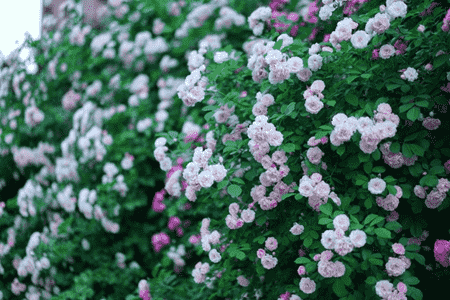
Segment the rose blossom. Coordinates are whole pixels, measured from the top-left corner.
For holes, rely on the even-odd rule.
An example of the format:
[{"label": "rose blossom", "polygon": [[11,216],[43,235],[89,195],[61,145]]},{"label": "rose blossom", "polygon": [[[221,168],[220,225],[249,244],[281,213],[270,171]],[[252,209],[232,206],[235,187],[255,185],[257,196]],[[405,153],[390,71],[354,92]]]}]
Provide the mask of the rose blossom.
[{"label": "rose blossom", "polygon": [[316,283],[312,280],[309,278],[302,278],[299,284],[299,286],[300,290],[306,294],[312,294],[316,289]]}]

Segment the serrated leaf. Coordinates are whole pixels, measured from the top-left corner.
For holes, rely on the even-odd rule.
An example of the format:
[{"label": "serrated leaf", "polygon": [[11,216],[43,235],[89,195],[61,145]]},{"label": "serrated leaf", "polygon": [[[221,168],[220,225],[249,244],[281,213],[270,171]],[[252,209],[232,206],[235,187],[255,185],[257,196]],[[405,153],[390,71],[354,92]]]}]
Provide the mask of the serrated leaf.
[{"label": "serrated leaf", "polygon": [[373,74],[362,74],[361,77],[365,79],[367,79],[373,76],[371,75]]},{"label": "serrated leaf", "polygon": [[401,86],[401,90],[404,94],[405,93],[409,92],[411,88],[409,88],[411,87],[407,85],[403,85]]},{"label": "serrated leaf", "polygon": [[359,212],[360,211],[360,207],[355,205],[356,206],[354,206],[349,210],[349,214],[355,214]]},{"label": "serrated leaf", "polygon": [[349,84],[357,78],[359,77],[357,76],[348,76],[346,79],[347,83]]},{"label": "serrated leaf", "polygon": [[390,91],[395,89],[401,86],[398,84],[387,84],[386,87],[388,91]]},{"label": "serrated leaf", "polygon": [[424,108],[428,107],[429,102],[425,100],[417,102],[414,103],[414,104],[421,107],[426,107]]},{"label": "serrated leaf", "polygon": [[368,209],[370,209],[371,208],[373,204],[371,199],[367,198],[364,203],[364,206]]},{"label": "serrated leaf", "polygon": [[228,186],[227,190],[228,194],[229,194],[234,198],[238,197],[242,192],[242,190],[240,186],[232,184],[233,185]]},{"label": "serrated leaf", "polygon": [[381,238],[385,238],[390,239],[391,237],[391,232],[388,230],[384,228],[376,228],[374,231],[377,236]]}]

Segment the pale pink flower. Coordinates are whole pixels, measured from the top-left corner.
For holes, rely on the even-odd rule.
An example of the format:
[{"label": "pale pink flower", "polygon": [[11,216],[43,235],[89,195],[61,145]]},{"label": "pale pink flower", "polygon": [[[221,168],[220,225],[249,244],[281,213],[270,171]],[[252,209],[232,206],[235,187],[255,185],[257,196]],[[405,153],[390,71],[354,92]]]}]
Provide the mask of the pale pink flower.
[{"label": "pale pink flower", "polygon": [[389,261],[387,262],[385,266],[389,276],[396,276],[396,277],[401,275],[405,272],[406,268],[406,265],[401,259],[397,258],[389,257]]},{"label": "pale pink flower", "polygon": [[302,225],[300,225],[296,222],[295,222],[293,227],[290,230],[290,232],[294,235],[300,235],[304,230],[304,226]]},{"label": "pale pink flower", "polygon": [[276,63],[272,64],[270,70],[268,78],[271,84],[276,84],[281,83],[285,80],[290,78],[290,73],[289,68],[286,62],[274,62]]},{"label": "pale pink flower", "polygon": [[407,80],[411,82],[415,81],[418,77],[418,73],[414,68],[408,67],[404,72],[403,74]]},{"label": "pale pink flower", "polygon": [[243,222],[249,223],[253,222],[255,218],[255,211],[254,211],[250,209],[246,209],[241,212],[241,218],[245,221]]},{"label": "pale pink flower", "polygon": [[390,18],[394,19],[398,17],[405,18],[407,11],[407,5],[402,1],[396,1],[387,7],[386,12],[390,17]]},{"label": "pale pink flower", "polygon": [[243,276],[241,275],[237,277],[238,284],[244,287],[247,287],[249,284],[249,280],[248,280]]},{"label": "pale pink flower", "polygon": [[266,254],[261,260],[261,262],[264,268],[267,269],[272,269],[277,265],[278,261],[278,259],[268,254]]},{"label": "pale pink flower", "polygon": [[353,34],[351,38],[351,42],[354,48],[358,49],[362,49],[367,47],[369,40],[370,42],[370,37],[365,31],[359,30]]},{"label": "pale pink flower", "polygon": [[209,251],[209,256],[210,260],[214,263],[218,263],[221,259],[221,255],[220,254],[216,249],[213,249]]},{"label": "pale pink flower", "polygon": [[316,283],[312,280],[309,278],[302,278],[299,284],[299,286],[300,290],[306,294],[312,294],[316,289]]},{"label": "pale pink flower", "polygon": [[372,24],[372,28],[376,33],[380,34],[384,33],[388,28],[389,30],[390,24],[389,17],[385,14],[383,14],[377,13],[374,18],[374,20]]},{"label": "pale pink flower", "polygon": [[312,147],[307,150],[307,157],[308,159],[311,163],[316,165],[320,163],[322,157],[325,153],[321,151],[322,150],[318,147]]},{"label": "pale pink flower", "polygon": [[261,259],[262,258],[264,257],[266,253],[265,250],[260,248],[260,249],[257,250],[257,257]]},{"label": "pale pink flower", "polygon": [[333,224],[335,228],[339,228],[345,231],[347,230],[350,224],[350,220],[349,219],[345,214],[341,214],[341,215],[336,216],[333,221]]},{"label": "pale pink flower", "polygon": [[333,249],[335,245],[336,238],[335,236],[335,232],[332,230],[326,230],[326,231],[322,233],[322,235],[321,242],[325,249]]},{"label": "pale pink flower", "polygon": [[300,72],[303,68],[303,60],[299,57],[292,57],[288,59],[287,63],[290,73],[296,73]]},{"label": "pale pink flower", "polygon": [[387,59],[391,57],[395,54],[395,50],[394,46],[388,44],[384,44],[386,45],[381,46],[379,53],[379,56],[383,59]]},{"label": "pale pink flower", "polygon": [[276,249],[277,249],[278,245],[278,244],[277,240],[273,237],[269,237],[269,239],[268,237],[265,243],[265,246],[268,250],[272,251]]},{"label": "pale pink flower", "polygon": [[330,192],[330,187],[326,182],[322,181],[321,180],[314,188],[314,193],[318,196],[322,198],[327,197],[327,199]]},{"label": "pale pink flower", "polygon": [[324,103],[320,101],[318,97],[316,96],[311,96],[306,99],[305,104],[306,111],[312,114],[316,114],[324,107]]},{"label": "pale pink flower", "polygon": [[308,68],[302,68],[301,70],[296,73],[297,77],[300,81],[304,82],[308,81],[312,74],[311,70]]},{"label": "pale pink flower", "polygon": [[316,54],[312,54],[308,59],[308,68],[312,71],[316,71],[320,69],[321,69],[322,65],[323,59],[320,55]]},{"label": "pale pink flower", "polygon": [[360,248],[364,246],[365,245],[367,236],[364,231],[360,230],[352,230],[352,231],[349,236],[351,242],[355,247]]},{"label": "pale pink flower", "polygon": [[374,178],[370,180],[368,184],[368,190],[373,194],[380,194],[385,190],[386,186],[386,182],[380,178]]},{"label": "pale pink flower", "polygon": [[422,199],[425,199],[426,195],[426,191],[425,190],[422,186],[418,185],[417,184],[414,188],[414,194],[418,197]]},{"label": "pale pink flower", "polygon": [[387,280],[380,280],[382,281],[378,281],[375,286],[375,290],[377,295],[385,299],[390,295],[393,293],[393,284],[391,283]]},{"label": "pale pink flower", "polygon": [[264,94],[260,99],[260,101],[263,105],[267,107],[273,104],[274,102],[274,97],[270,94]]},{"label": "pale pink flower", "polygon": [[440,206],[444,199],[445,199],[446,195],[445,193],[442,193],[438,191],[431,191],[427,196],[426,201],[425,199],[425,204],[428,208],[433,209],[434,209]]},{"label": "pale pink flower", "polygon": [[399,243],[394,243],[392,246],[393,251],[397,254],[403,255],[405,253],[405,249],[403,245]]}]

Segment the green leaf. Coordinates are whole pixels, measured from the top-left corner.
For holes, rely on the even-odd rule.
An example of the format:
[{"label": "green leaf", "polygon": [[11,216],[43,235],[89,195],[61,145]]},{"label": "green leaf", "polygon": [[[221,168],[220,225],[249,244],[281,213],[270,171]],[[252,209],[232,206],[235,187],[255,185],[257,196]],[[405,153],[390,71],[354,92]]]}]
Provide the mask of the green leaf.
[{"label": "green leaf", "polygon": [[274,50],[280,50],[283,42],[283,40],[281,39],[276,42],[275,43],[273,47]]},{"label": "green leaf", "polygon": [[231,181],[241,184],[243,184],[244,186],[245,183],[241,178],[235,177],[234,176]]},{"label": "green leaf", "polygon": [[401,281],[404,283],[410,285],[415,285],[419,283],[421,281],[416,277],[409,277]]},{"label": "green leaf", "polygon": [[411,147],[412,152],[418,156],[424,156],[424,149],[419,146],[414,144],[410,144],[410,149]]},{"label": "green leaf", "polygon": [[365,79],[367,79],[373,76],[371,75],[373,74],[362,74],[361,77]]},{"label": "green leaf", "polygon": [[309,237],[305,239],[303,245],[307,248],[309,248],[311,245],[313,241],[312,242],[312,238]]},{"label": "green leaf", "polygon": [[381,154],[379,150],[378,149],[372,153],[372,155],[373,159],[377,161],[381,158]]},{"label": "green leaf", "polygon": [[332,211],[332,206],[330,202],[327,203],[319,206],[320,211],[327,215],[331,215]]},{"label": "green leaf", "polygon": [[212,112],[208,112],[207,115],[206,113],[204,118],[206,121],[210,121],[208,120],[211,119],[215,112],[211,111]]},{"label": "green leaf", "polygon": [[296,103],[294,102],[290,103],[287,107],[287,108],[285,112],[286,115],[289,115],[294,111]]},{"label": "green leaf", "polygon": [[404,94],[405,93],[409,92],[411,88],[410,87],[409,85],[403,85],[401,86],[401,90]]},{"label": "green leaf", "polygon": [[229,194],[234,198],[238,197],[242,192],[242,190],[240,186],[232,184],[233,185],[228,186],[227,190],[228,194]]},{"label": "green leaf", "polygon": [[397,142],[395,142],[391,144],[389,148],[391,152],[396,153],[400,152],[400,144]]},{"label": "green leaf", "polygon": [[397,191],[395,187],[391,185],[388,185],[387,188],[390,194],[394,195],[394,197],[397,193]]},{"label": "green leaf", "polygon": [[433,166],[429,172],[430,175],[441,174],[441,175],[444,174],[445,171],[443,166],[435,166],[434,168]]},{"label": "green leaf", "polygon": [[420,246],[415,244],[410,244],[412,245],[407,245],[405,248],[405,250],[410,251],[415,251],[420,250]]},{"label": "green leaf", "polygon": [[414,104],[421,107],[427,108],[429,104],[429,102],[425,100],[417,102],[414,103]]},{"label": "green leaf", "polygon": [[224,180],[222,181],[217,184],[217,188],[220,190],[223,189],[227,184],[228,186],[229,181],[228,180]]},{"label": "green leaf", "polygon": [[378,216],[370,223],[369,227],[370,226],[374,226],[374,225],[379,223],[383,221],[384,221],[384,217]]},{"label": "green leaf", "polygon": [[402,146],[402,153],[405,157],[410,158],[413,156],[413,153],[410,147],[410,144],[405,144],[405,142]]},{"label": "green leaf", "polygon": [[330,133],[328,132],[320,131],[316,133],[314,137],[316,138],[314,139],[321,139],[323,137],[328,135]]},{"label": "green leaf", "polygon": [[[354,106],[357,106],[358,104],[358,100],[357,96],[356,96],[352,94],[348,94],[345,96],[345,100],[350,104]],[[347,78],[347,82],[348,80],[348,79],[352,77],[357,78],[357,76],[351,76]]]},{"label": "green leaf", "polygon": [[366,283],[370,285],[374,285],[377,281],[377,279],[373,276],[368,277],[365,281]]},{"label": "green leaf", "polygon": [[440,55],[434,59],[433,68],[436,69],[438,68],[449,60],[450,56],[449,54],[443,54],[441,55]]},{"label": "green leaf", "polygon": [[379,166],[377,167],[375,167],[371,170],[375,173],[382,173],[386,171],[387,170],[383,167]]},{"label": "green leaf", "polygon": [[388,230],[384,228],[376,228],[374,231],[377,236],[381,238],[385,238],[390,239],[391,237],[391,232]]},{"label": "green leaf", "polygon": [[253,243],[256,242],[260,243],[258,244],[263,244],[265,242],[265,238],[262,236],[258,236],[260,237],[256,237],[253,241]]},{"label": "green leaf", "polygon": [[326,102],[327,105],[331,106],[335,107],[334,106],[336,103],[336,101],[332,100],[330,100]]},{"label": "green leaf", "polygon": [[422,186],[426,185],[430,187],[434,187],[437,186],[438,182],[438,177],[434,175],[432,175],[428,174],[421,178],[419,182],[421,186]]},{"label": "green leaf", "polygon": [[342,155],[345,151],[345,145],[342,145],[337,148],[337,152],[339,156],[343,156]]},{"label": "green leaf", "polygon": [[300,257],[296,259],[295,262],[297,264],[305,264],[311,262],[311,260],[306,257]]},{"label": "green leaf", "polygon": [[406,294],[416,300],[422,300],[423,298],[423,293],[418,289],[412,286],[408,286]]},{"label": "green leaf", "polygon": [[348,292],[346,289],[344,284],[340,278],[339,278],[337,279],[336,279],[332,287],[333,291],[337,296],[341,298],[348,294]]},{"label": "green leaf", "polygon": [[332,221],[331,219],[327,218],[321,218],[318,223],[321,225],[325,225],[331,223]]},{"label": "green leaf", "polygon": [[371,264],[381,266],[383,265],[383,261],[379,259],[374,258],[370,258],[368,259]]},{"label": "green leaf", "polygon": [[402,228],[401,224],[395,221],[390,221],[392,222],[389,222],[385,224],[385,228],[389,230],[395,231],[401,228]]},{"label": "green leaf", "polygon": [[414,259],[418,261],[421,265],[425,265],[425,259],[423,255],[422,257],[422,255],[418,253],[414,253]]},{"label": "green leaf", "polygon": [[405,112],[410,109],[410,108],[414,106],[414,103],[410,103],[403,105],[399,107],[399,112],[401,113]]},{"label": "green leaf", "polygon": [[357,78],[359,77],[357,76],[348,76],[346,79],[347,83],[349,84]]},{"label": "green leaf", "polygon": [[373,166],[372,162],[366,162],[364,165],[364,171],[368,174],[370,174],[372,172],[372,168]]},{"label": "green leaf", "polygon": [[74,219],[73,216],[70,216],[70,217],[61,223],[58,227],[58,232],[59,234],[63,234],[67,232],[68,227],[70,226]]},{"label": "green leaf", "polygon": [[291,143],[287,143],[289,144],[286,144],[282,146],[282,150],[283,150],[287,153],[294,152],[295,150],[295,144]]},{"label": "green leaf", "polygon": [[353,215],[359,212],[360,211],[360,207],[356,205],[355,206],[351,206],[353,207],[349,210],[349,214],[352,215]]},{"label": "green leaf", "polygon": [[365,219],[363,223],[365,225],[369,223],[377,217],[379,217],[375,214],[369,214]]},{"label": "green leaf", "polygon": [[386,86],[388,91],[394,90],[395,89],[401,86],[398,84],[387,84]]},{"label": "green leaf", "polygon": [[407,118],[412,121],[416,121],[418,118],[420,114],[420,109],[417,107],[413,107],[413,108],[409,110],[407,114]]},{"label": "green leaf", "polygon": [[237,259],[242,260],[246,257],[245,253],[241,251],[237,250],[235,255]]},{"label": "green leaf", "polygon": [[364,206],[368,209],[370,209],[371,208],[373,204],[371,199],[367,198],[364,203]]}]

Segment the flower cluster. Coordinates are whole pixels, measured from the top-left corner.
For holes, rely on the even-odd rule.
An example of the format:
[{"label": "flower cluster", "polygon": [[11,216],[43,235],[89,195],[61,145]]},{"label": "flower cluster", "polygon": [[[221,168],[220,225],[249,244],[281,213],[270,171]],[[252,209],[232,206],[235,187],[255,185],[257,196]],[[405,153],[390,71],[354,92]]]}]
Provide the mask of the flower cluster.
[{"label": "flower cluster", "polygon": [[[301,195],[308,198],[308,203],[313,210],[320,211],[319,207],[323,204],[326,204],[330,197],[336,204],[340,203],[340,200],[334,192],[329,193],[331,190],[329,185],[324,181],[322,181],[322,176],[318,173],[313,173],[309,178],[306,174],[300,179],[299,186],[298,190]],[[307,156],[311,157],[311,153]],[[314,149],[313,147],[309,150]]]},{"label": "flower cluster", "polygon": [[253,30],[253,34],[256,36],[260,36],[262,34],[264,27],[264,22],[269,21],[272,15],[272,11],[271,11],[270,7],[259,7],[259,8],[252,12],[252,13],[247,19],[250,29]]},{"label": "flower cluster", "polygon": [[406,297],[407,287],[403,282],[399,282],[397,285],[397,289],[394,289],[394,287],[392,283],[391,283],[387,280],[381,280],[376,283],[375,288],[376,294],[384,299],[406,300],[407,298]]}]

